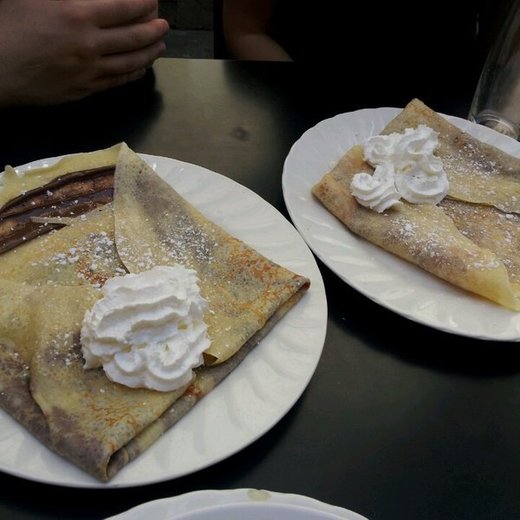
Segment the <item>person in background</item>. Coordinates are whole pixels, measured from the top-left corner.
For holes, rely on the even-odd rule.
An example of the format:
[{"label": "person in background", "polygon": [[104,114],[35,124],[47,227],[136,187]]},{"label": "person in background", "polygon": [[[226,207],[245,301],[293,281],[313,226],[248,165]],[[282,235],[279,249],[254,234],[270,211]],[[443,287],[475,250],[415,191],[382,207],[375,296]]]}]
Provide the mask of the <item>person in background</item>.
[{"label": "person in background", "polygon": [[168,22],[157,17],[159,0],[0,0],[0,106],[57,104],[80,99],[101,91],[123,85],[142,77],[147,69],[165,50],[164,36],[169,29]]},{"label": "person in background", "polygon": [[387,1],[359,2],[328,0],[222,0],[222,32],[228,57],[238,59],[307,62],[325,74],[323,81],[343,81],[346,89],[356,83],[377,82],[383,88],[391,88],[393,83],[417,86],[416,92],[426,92],[439,82],[439,74],[445,79],[447,89],[452,89],[454,93],[473,88],[478,79],[493,30],[511,0],[439,0],[426,4]]},{"label": "person in background", "polygon": [[225,45],[231,57],[242,59],[266,61],[292,61],[291,56],[272,32],[270,27],[275,16],[275,0],[223,0],[222,9],[222,26]]}]

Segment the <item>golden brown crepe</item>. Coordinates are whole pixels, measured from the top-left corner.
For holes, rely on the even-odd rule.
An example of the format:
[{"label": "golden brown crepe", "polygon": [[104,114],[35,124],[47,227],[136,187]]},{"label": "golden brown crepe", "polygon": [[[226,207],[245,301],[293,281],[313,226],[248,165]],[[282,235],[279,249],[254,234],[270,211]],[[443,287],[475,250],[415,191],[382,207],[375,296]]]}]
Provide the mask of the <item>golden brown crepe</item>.
[{"label": "golden brown crepe", "polygon": [[518,247],[520,239],[519,216],[515,214],[520,208],[520,161],[489,145],[482,143],[460,130],[417,100],[413,100],[385,129],[382,133],[398,132],[424,124],[439,132],[439,156],[442,160],[450,183],[449,196],[437,206],[430,204],[411,204],[404,201],[380,213],[361,206],[351,194],[350,186],[353,176],[361,171],[370,172],[374,169],[364,161],[362,146],[354,146],[340,160],[313,188],[313,194],[341,221],[353,232],[394,254],[457,286],[514,310],[520,310],[520,251]]},{"label": "golden brown crepe", "polygon": [[[141,453],[178,420],[202,397],[231,372],[278,320],[296,304],[309,286],[309,280],[275,264],[207,219],[181,197],[125,144],[117,148],[114,184],[114,201],[68,221],[65,227],[42,235],[0,255],[0,405],[50,448],[102,481],[109,480],[126,464]],[[205,356],[206,365],[196,370],[195,378],[189,386],[173,392],[160,392],[144,389],[134,389],[109,381],[102,369],[84,370],[78,334],[84,314],[101,296],[100,288],[107,278],[129,272],[138,272],[155,266],[179,263],[198,271],[202,295],[210,302],[205,316],[212,345]],[[88,161],[90,168],[97,167],[96,154],[84,154],[56,166],[51,176],[46,173],[46,182],[82,167]],[[107,151],[100,151],[100,163],[105,162]]]}]

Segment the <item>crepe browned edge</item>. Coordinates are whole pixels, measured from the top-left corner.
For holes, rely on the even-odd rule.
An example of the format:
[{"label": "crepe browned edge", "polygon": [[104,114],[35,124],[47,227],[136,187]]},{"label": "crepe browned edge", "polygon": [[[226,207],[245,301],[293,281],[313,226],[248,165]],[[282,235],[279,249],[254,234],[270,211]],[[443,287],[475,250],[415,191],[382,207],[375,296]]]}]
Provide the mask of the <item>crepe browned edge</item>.
[{"label": "crepe browned edge", "polygon": [[[0,403],[2,408],[49,448],[103,482],[109,481],[125,466],[146,450],[164,433],[172,427],[204,397],[233,371],[258,344],[284,315],[297,303],[304,293],[300,291],[278,308],[261,329],[245,343],[237,353],[223,363],[196,369],[194,378],[189,386],[178,391],[163,393],[142,389],[130,389],[108,381],[101,369],[89,371],[86,378],[80,376],[83,371],[78,332],[70,334],[70,343],[48,341],[39,343],[36,357],[27,358],[29,352],[17,351],[14,344],[0,334]],[[148,408],[158,408],[157,416],[136,432],[127,432],[125,444],[114,446],[109,442],[100,443],[77,427],[78,417],[87,413],[86,420],[99,420],[99,415],[109,411],[104,402],[114,393],[136,405],[141,404],[143,414],[155,413]],[[61,382],[80,378],[82,387],[74,389],[74,396],[61,392],[60,386],[52,389],[60,397],[54,401],[36,403],[33,395],[36,385],[52,385],[53,379]],[[48,296],[48,291],[42,291],[38,288],[16,284],[20,297],[37,301]],[[76,310],[80,310],[83,299],[96,300],[89,287],[62,287],[54,290],[79,293]],[[73,398],[84,399],[85,408],[72,415],[64,403]],[[56,332],[56,320],[50,322],[43,316],[39,323],[44,328]],[[118,412],[126,421],[125,430],[133,423],[124,409],[125,403],[120,401],[123,411]],[[57,311],[64,315],[66,306],[65,302],[58,302]],[[95,418],[89,409],[96,401],[94,392],[98,393]],[[31,372],[36,366],[39,371],[35,381],[31,379]],[[76,321],[82,315],[78,311]],[[60,372],[66,372],[66,376],[60,376]]]},{"label": "crepe browned edge", "polygon": [[277,310],[260,330],[252,336],[236,354],[222,363],[197,369],[195,379],[183,394],[158,420],[153,423],[112,456],[107,468],[107,475],[109,479],[130,461],[134,459],[166,431],[172,427],[206,395],[233,371],[285,315],[302,297],[305,292],[299,291],[282,305]]},{"label": "crepe browned edge", "polygon": [[441,159],[449,181],[449,197],[467,202],[482,204],[493,206],[505,212],[520,213],[520,159],[509,154],[490,144],[485,143],[463,131],[419,100],[414,99],[394,118],[382,130],[381,134],[402,133],[407,128],[414,128],[423,123],[439,133],[439,145],[434,154]]},{"label": "crepe browned edge", "polygon": [[313,187],[312,192],[324,205],[333,214],[353,232],[384,249],[459,287],[486,298],[514,310],[520,310],[520,305],[518,287],[510,282],[507,270],[496,254],[485,247],[481,247],[461,233],[451,218],[445,213],[441,207],[430,204],[410,204],[404,201],[380,214],[360,205],[351,194],[350,183],[357,172],[374,170],[364,161],[362,146],[355,146],[346,153],[332,170],[328,173]]},{"label": "crepe browned edge", "polygon": [[[289,283],[289,290],[283,292],[282,297],[254,331],[248,326],[247,339],[219,365],[205,368],[176,408],[171,408],[185,391],[165,393],[127,388],[108,381],[101,370],[83,371],[79,346],[79,327],[84,312],[99,296],[99,290],[86,283],[88,279],[76,280],[77,286],[60,285],[58,275],[49,286],[32,278],[32,285],[0,278],[3,293],[0,297],[0,385],[0,400],[3,407],[43,442],[100,480],[107,481],[123,466],[152,444],[159,434],[172,425],[197,401],[193,396],[202,396],[236,366],[241,359],[302,296],[308,287],[308,280],[282,269]],[[40,237],[20,247],[20,251],[36,246],[43,241],[48,245],[77,226],[88,225],[91,220],[105,222],[112,209],[107,208],[87,216],[85,223],[78,221],[51,236]],[[250,261],[257,253],[229,237],[224,243],[231,253],[246,251]],[[130,408],[123,406],[113,420],[110,396],[115,397],[117,402],[134,403]],[[68,284],[77,265],[83,264],[79,261],[62,267]],[[146,219],[164,219],[164,208],[159,205],[156,212],[147,213]],[[2,258],[15,258],[16,250],[0,256],[0,274],[6,277],[6,270],[2,268]],[[10,303],[15,295],[25,294],[25,307],[22,300],[17,308]],[[266,270],[276,267],[260,255],[256,258]],[[145,167],[149,182],[159,181],[158,176]],[[139,164],[139,158],[127,149],[127,158]],[[171,188],[160,180],[158,190],[163,193]],[[122,232],[125,249],[133,240]],[[35,314],[34,321],[20,322],[18,316],[30,317]],[[192,209],[186,202],[183,210],[193,219]],[[104,268],[116,269],[118,265],[111,260]],[[203,227],[211,230],[214,226],[206,220]],[[31,313],[23,313],[30,301]],[[28,333],[31,341],[19,341]],[[134,406],[140,402],[147,402],[146,406]],[[68,325],[69,316],[74,323],[72,327]],[[13,397],[16,390],[21,399]],[[131,418],[137,412],[138,420]],[[135,262],[136,255],[130,255]]]}]

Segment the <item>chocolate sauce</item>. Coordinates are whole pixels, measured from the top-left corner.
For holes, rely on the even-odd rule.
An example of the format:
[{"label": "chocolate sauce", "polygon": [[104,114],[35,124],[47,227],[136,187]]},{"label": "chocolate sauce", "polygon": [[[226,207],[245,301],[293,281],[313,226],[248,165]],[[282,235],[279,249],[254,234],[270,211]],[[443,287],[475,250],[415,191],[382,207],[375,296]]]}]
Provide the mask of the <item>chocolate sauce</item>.
[{"label": "chocolate sauce", "polygon": [[29,191],[13,199],[0,208],[0,254],[41,235],[64,226],[57,223],[41,223],[32,221],[32,217],[76,217],[86,213],[101,205],[111,202],[113,198],[113,177],[115,165],[74,172],[61,176],[42,186]]}]

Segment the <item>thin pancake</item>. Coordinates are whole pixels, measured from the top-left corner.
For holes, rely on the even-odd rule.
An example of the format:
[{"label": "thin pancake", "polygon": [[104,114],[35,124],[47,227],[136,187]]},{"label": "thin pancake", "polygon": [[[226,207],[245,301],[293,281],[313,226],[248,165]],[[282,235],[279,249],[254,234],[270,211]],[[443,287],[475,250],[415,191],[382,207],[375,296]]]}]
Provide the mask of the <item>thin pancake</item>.
[{"label": "thin pancake", "polygon": [[[466,236],[457,228],[456,223],[441,207],[429,204],[416,205],[403,202],[380,214],[358,204],[351,193],[350,186],[353,176],[360,171],[374,171],[363,159],[363,148],[357,145],[347,152],[333,169],[320,180],[313,188],[313,193],[327,208],[353,232],[388,251],[421,267],[427,271],[455,285],[515,310],[520,310],[520,295],[516,283],[512,284],[502,258],[486,247],[489,243],[479,245]],[[458,201],[450,201],[454,206]]]},{"label": "thin pancake", "polygon": [[482,142],[460,129],[432,110],[419,100],[414,99],[380,133],[387,134],[394,132],[401,133],[407,128],[415,128],[422,123],[439,132],[439,147],[436,154],[442,161],[449,180],[449,196],[462,201],[491,205],[506,212],[520,213],[520,160],[491,145]]},{"label": "thin pancake", "polygon": [[[0,404],[45,444],[100,480],[106,481],[149,446],[238,365],[244,357],[286,312],[294,306],[309,286],[309,281],[273,263],[208,220],[193,208],[126,146],[122,145],[116,168],[114,210],[111,204],[72,220],[71,225],[32,240],[0,257]],[[188,389],[164,393],[143,389],[132,389],[109,381],[101,369],[84,371],[78,333],[83,315],[100,296],[99,288],[108,277],[128,272],[137,272],[153,266],[157,262],[177,262],[196,269],[209,304],[207,316],[210,337],[216,349],[207,356],[215,365],[198,369]],[[89,167],[95,166],[95,156],[89,155]],[[67,172],[77,163],[66,162]],[[101,163],[106,159],[105,152],[100,152]]]},{"label": "thin pancake", "polygon": [[292,273],[259,254],[245,243],[231,236],[221,228],[206,218],[178,194],[132,151],[124,145],[116,169],[114,203],[116,243],[119,256],[126,268],[131,272],[139,272],[155,265],[168,265],[178,263],[198,271],[202,296],[209,301],[209,310],[205,317],[212,344],[205,354],[208,361],[222,362],[234,354],[257,330],[261,328],[276,309],[307,283],[302,277]]},{"label": "thin pancake", "polygon": [[29,175],[18,175],[14,168],[8,168],[0,174],[0,208],[2,208],[10,201],[24,193],[35,189],[45,185],[53,181],[57,178],[71,172],[95,169],[107,166],[114,165],[117,159],[121,145],[117,144],[107,149],[86,153],[67,156],[61,159],[53,165],[48,167],[33,169]]}]

